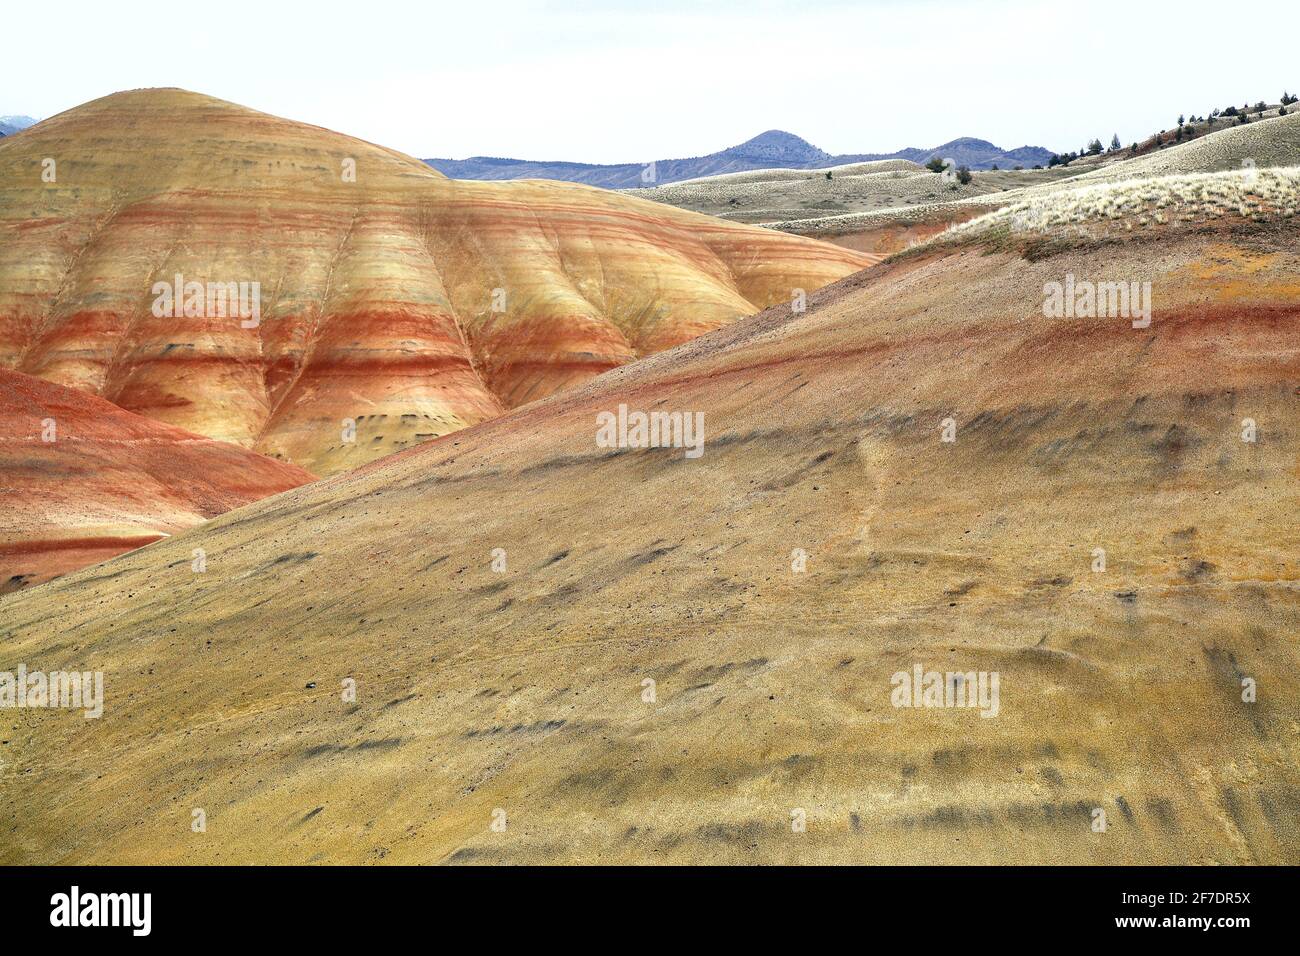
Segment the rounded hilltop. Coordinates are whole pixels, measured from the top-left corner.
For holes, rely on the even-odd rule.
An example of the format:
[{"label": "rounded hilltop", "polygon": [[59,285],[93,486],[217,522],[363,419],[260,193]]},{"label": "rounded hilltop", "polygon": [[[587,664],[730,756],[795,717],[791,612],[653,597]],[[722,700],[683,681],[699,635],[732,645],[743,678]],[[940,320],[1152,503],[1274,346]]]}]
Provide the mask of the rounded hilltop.
[{"label": "rounded hilltop", "polygon": [[[718,220],[592,187],[543,181],[475,182],[450,180],[415,158],[350,137],[178,88],[115,93],[61,114],[0,145],[0,365],[93,392],[139,414],[299,464],[318,474],[332,474],[483,421],[791,298],[793,289],[814,290],[872,263],[871,257],[826,244]],[[222,316],[154,316],[149,290],[178,276],[187,282],[259,284],[260,317],[252,328]],[[47,157],[58,167],[52,183],[41,178]],[[344,421],[357,426],[354,440],[341,438]],[[42,228],[29,227],[37,209]]]}]

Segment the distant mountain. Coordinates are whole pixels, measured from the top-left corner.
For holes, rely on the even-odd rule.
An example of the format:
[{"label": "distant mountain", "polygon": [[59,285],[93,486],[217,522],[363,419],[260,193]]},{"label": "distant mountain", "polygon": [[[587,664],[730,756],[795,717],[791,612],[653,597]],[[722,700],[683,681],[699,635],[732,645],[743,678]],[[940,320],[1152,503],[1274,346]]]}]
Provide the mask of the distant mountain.
[{"label": "distant mountain", "polygon": [[35,124],[37,120],[31,117],[22,115],[12,115],[8,116],[0,116],[0,135],[10,135]]},{"label": "distant mountain", "polygon": [[461,160],[433,158],[423,161],[451,178],[480,180],[547,179],[578,182],[613,189],[658,185],[725,173],[772,168],[819,168],[854,162],[899,158],[923,163],[933,156],[953,159],[956,165],[966,165],[973,169],[987,169],[994,165],[1004,168],[1045,164],[1052,154],[1045,148],[1026,146],[1008,152],[984,140],[963,137],[929,150],[910,148],[888,153],[831,155],[793,134],[779,130],[769,130],[739,145],[700,157],[658,160],[646,164],[636,163],[603,165],[558,161],[536,161],[482,156]]},{"label": "distant mountain", "polygon": [[705,156],[682,159],[657,160],[652,164],[639,163],[599,165],[559,161],[535,161],[489,157],[474,157],[465,160],[427,159],[426,163],[453,179],[506,180],[532,178],[571,181],[613,189],[641,187],[730,172],[790,166],[801,168],[833,163],[833,157],[792,134],[777,130],[770,130],[734,147]]},{"label": "distant mountain", "polygon": [[965,165],[973,169],[987,169],[995,165],[1005,170],[1020,164],[1029,169],[1036,165],[1045,165],[1052,154],[1049,150],[1039,147],[1026,145],[1013,150],[1004,151],[988,141],[969,137],[962,137],[930,149],[907,148],[889,154],[869,154],[840,161],[865,161],[881,159],[906,159],[923,164],[933,157],[952,159],[957,166]]},{"label": "distant mountain", "polygon": [[833,161],[834,157],[795,135],[779,130],[769,130],[754,137],[741,145],[725,150],[714,156],[726,156],[734,160],[781,164],[792,163],[813,163],[820,164]]}]

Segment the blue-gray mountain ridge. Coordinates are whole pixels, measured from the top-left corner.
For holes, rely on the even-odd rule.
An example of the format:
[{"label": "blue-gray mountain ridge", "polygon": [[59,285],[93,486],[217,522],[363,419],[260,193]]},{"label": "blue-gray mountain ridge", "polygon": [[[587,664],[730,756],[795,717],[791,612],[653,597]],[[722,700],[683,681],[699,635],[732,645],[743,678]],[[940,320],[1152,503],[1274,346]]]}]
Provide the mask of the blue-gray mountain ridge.
[{"label": "blue-gray mountain ridge", "polygon": [[771,129],[739,145],[701,157],[654,160],[653,178],[649,178],[649,162],[601,165],[562,161],[536,161],[482,156],[461,160],[434,158],[423,161],[451,178],[480,180],[547,179],[578,182],[613,189],[643,187],[732,172],[772,168],[815,169],[849,163],[886,159],[904,159],[922,163],[936,156],[973,169],[1028,167],[1046,164],[1052,153],[1043,147],[1025,146],[1006,151],[987,141],[966,136],[930,149],[907,148],[890,153],[828,154],[792,133]]}]

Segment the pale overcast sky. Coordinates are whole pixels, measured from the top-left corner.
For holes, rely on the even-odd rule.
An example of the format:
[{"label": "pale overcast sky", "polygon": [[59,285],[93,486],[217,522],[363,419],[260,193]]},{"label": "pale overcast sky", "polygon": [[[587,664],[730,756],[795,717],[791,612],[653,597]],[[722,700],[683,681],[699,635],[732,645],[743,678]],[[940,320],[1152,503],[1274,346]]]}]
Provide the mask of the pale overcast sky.
[{"label": "pale overcast sky", "polygon": [[988,139],[1007,149],[1030,143],[1064,151],[1117,132],[1125,143],[1176,123],[1177,114],[1278,97],[1300,87],[1300,3],[1265,0],[1239,4],[1129,0],[984,0],[819,0],[692,3],[679,0],[399,2],[388,0],[181,3],[146,0],[64,0],[60,4],[7,3],[0,68],[0,113],[45,117],[119,89],[177,85],[275,114],[328,127],[422,157],[488,155],[595,162],[636,162],[709,153],[771,128],[785,129],[832,153],[890,151],[906,146],[928,148],[964,134]]}]

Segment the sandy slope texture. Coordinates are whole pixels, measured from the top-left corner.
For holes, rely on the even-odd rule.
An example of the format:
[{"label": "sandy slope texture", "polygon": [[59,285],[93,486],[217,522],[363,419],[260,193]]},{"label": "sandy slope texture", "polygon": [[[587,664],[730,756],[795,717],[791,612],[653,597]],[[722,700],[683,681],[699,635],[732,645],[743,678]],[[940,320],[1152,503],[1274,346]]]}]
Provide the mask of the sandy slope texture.
[{"label": "sandy slope texture", "polygon": [[[7,713],[0,786],[3,862],[437,862],[1300,863],[1300,595],[1296,516],[1300,503],[1300,249],[1292,221],[1273,214],[1021,250],[1009,241],[937,246],[862,272],[816,294],[803,316],[779,307],[485,424],[216,520],[198,530],[4,600],[0,668],[103,668],[108,698],[102,720],[37,709]],[[619,407],[704,412],[706,450],[599,448],[596,415]],[[1153,283],[1151,326],[1121,318],[1043,318],[1043,289],[1066,278]],[[972,708],[895,708],[893,676],[917,668],[1000,678],[997,716]],[[176,565],[200,545],[210,556],[205,576]],[[206,811],[207,832],[191,831],[194,810]]]}]

